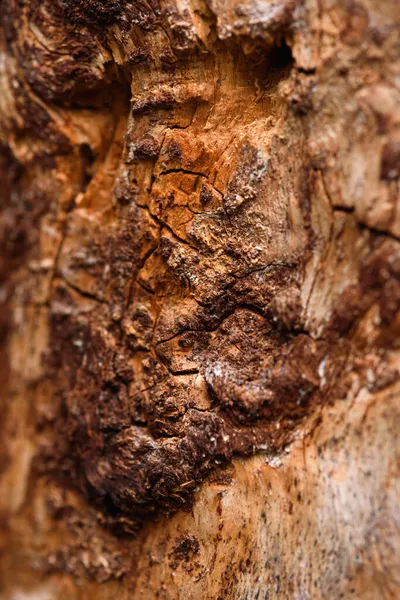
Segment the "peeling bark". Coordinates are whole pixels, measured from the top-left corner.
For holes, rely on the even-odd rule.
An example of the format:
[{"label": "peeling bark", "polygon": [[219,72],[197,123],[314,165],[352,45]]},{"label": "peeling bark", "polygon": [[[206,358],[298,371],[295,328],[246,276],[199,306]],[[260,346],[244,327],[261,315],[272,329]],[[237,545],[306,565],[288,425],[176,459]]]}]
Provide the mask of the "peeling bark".
[{"label": "peeling bark", "polygon": [[2,432],[1,471],[1,598],[205,598],[395,598],[399,594],[397,516],[400,267],[399,159],[400,147],[398,12],[395,0],[325,1],[149,0],[145,1],[3,0],[1,11],[0,106],[1,237],[0,287],[2,348],[0,360]]}]

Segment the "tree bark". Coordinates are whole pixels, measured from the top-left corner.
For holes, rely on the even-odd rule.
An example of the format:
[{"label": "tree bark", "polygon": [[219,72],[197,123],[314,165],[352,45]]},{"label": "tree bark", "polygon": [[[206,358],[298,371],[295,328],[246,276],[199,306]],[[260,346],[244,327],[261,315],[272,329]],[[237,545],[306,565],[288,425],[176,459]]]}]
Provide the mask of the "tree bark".
[{"label": "tree bark", "polygon": [[400,595],[398,534],[400,265],[399,159],[400,155],[399,12],[396,0],[120,0],[2,0],[1,10],[0,101],[1,243],[0,268],[1,336],[0,599],[223,599],[396,598]]}]

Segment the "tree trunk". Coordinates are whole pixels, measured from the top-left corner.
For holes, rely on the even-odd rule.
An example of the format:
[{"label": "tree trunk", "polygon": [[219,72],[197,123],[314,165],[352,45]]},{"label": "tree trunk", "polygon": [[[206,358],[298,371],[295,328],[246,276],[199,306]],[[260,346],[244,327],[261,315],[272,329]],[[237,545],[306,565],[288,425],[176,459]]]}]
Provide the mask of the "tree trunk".
[{"label": "tree trunk", "polygon": [[378,599],[399,597],[398,444],[400,376],[400,214],[399,195],[400,121],[398,2],[392,0],[5,0],[1,2],[0,104],[1,242],[0,271],[1,333],[0,598],[6,600],[147,599]]}]

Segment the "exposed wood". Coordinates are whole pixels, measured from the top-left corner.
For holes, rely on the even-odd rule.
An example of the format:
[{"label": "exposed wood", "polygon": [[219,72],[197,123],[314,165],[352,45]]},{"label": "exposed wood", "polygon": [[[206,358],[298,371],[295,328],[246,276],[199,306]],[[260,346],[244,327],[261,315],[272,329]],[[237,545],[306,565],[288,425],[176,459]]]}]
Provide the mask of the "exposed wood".
[{"label": "exposed wood", "polygon": [[2,0],[1,10],[0,101],[1,198],[0,247],[1,355],[0,598],[4,600],[114,598],[216,599],[396,598],[400,595],[398,522],[400,267],[399,159],[400,155],[399,12],[396,0],[304,0],[134,0]]}]

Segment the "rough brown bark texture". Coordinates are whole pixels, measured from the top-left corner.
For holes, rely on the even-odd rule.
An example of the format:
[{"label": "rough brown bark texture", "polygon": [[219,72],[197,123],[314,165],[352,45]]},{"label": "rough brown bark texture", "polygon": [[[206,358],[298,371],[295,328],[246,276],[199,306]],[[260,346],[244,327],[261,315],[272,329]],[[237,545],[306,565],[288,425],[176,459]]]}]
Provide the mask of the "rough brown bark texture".
[{"label": "rough brown bark texture", "polygon": [[399,10],[396,0],[131,0],[2,0],[0,72],[1,219],[0,224],[1,379],[0,596],[3,600],[116,598],[215,599],[396,598],[400,595],[397,480],[398,475],[400,284],[399,159],[400,155]]}]

